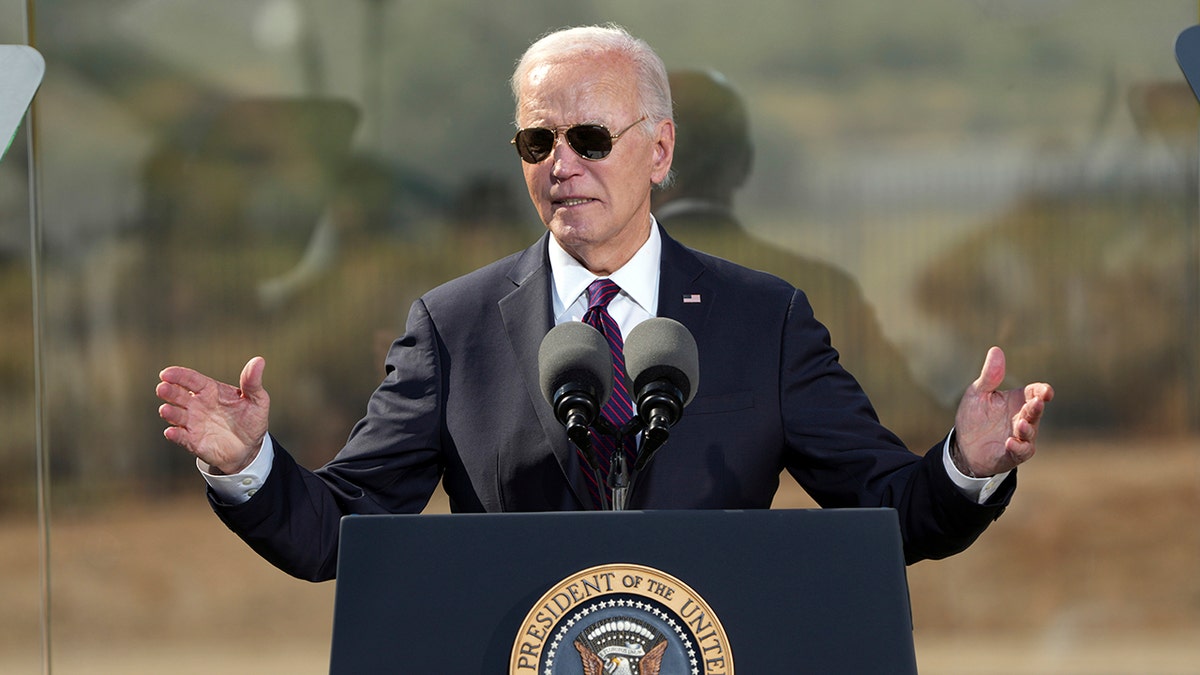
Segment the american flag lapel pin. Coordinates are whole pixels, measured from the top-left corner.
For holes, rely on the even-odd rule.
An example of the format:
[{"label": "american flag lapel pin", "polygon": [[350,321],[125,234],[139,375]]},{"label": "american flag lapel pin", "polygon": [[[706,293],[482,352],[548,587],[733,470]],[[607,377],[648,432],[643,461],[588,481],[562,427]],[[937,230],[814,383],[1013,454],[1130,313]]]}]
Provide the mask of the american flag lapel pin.
[{"label": "american flag lapel pin", "polygon": [[701,298],[700,294],[696,293],[692,293],[683,296],[683,303],[688,304],[696,304],[701,303]]}]

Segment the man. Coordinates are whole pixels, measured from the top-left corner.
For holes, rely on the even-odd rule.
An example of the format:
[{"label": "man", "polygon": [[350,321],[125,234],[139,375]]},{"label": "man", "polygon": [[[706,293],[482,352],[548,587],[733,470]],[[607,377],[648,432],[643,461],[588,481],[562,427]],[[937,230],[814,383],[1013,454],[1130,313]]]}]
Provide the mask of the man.
[{"label": "man", "polygon": [[784,468],[824,507],[896,507],[908,561],[946,556],[966,548],[1003,509],[1015,486],[1010,471],[1033,455],[1039,420],[1053,390],[1041,383],[1020,391],[996,392],[1004,374],[1003,353],[995,347],[958,408],[955,434],[920,458],[879,424],[865,395],[839,362],[803,294],[781,280],[684,248],[656,226],[650,212],[650,189],[668,178],[675,144],[669,88],[663,63],[646,44],[615,27],[561,30],[534,43],[517,66],[512,83],[517,102],[517,146],[531,200],[550,232],[530,248],[432,290],[412,306],[406,329],[387,355],[385,377],[339,455],[314,473],[299,466],[267,432],[269,399],[262,385],[265,362],[257,357],[248,362],[235,389],[187,368],[167,367],[157,388],[166,437],[195,455],[210,484],[210,502],[224,522],[265,558],[293,575],[318,581],[335,575],[339,517],[353,513],[420,512],[441,478],[455,512],[577,510],[599,505],[582,462],[539,390],[537,352],[542,339],[554,324],[587,318],[589,288],[599,277],[621,287],[607,308],[623,334],[648,316],[666,316],[682,322],[696,338],[703,377],[698,392],[629,497],[629,508],[768,508]]}]

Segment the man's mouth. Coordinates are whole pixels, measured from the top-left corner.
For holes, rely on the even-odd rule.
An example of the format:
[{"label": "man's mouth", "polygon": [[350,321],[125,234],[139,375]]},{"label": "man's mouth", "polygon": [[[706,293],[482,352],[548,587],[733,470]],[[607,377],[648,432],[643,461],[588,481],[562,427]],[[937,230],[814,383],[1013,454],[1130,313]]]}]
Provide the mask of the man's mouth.
[{"label": "man's mouth", "polygon": [[595,200],[588,198],[565,198],[567,199],[556,200],[552,203],[557,206],[562,207],[572,207],[591,202]]}]

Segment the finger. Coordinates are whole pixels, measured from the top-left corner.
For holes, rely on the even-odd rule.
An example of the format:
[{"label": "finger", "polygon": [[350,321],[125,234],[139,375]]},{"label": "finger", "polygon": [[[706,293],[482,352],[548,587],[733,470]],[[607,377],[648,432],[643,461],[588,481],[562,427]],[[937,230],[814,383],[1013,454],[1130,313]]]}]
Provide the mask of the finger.
[{"label": "finger", "polygon": [[263,389],[262,383],[265,366],[265,360],[262,356],[257,356],[252,358],[247,362],[242,371],[239,378],[239,386],[244,396],[251,398],[255,398]]},{"label": "finger", "polygon": [[1052,400],[1054,396],[1054,390],[1049,384],[1040,382],[1027,385],[1024,390],[1026,401],[1030,400],[1037,399],[1043,402],[1048,402]]},{"label": "finger", "polygon": [[166,382],[160,382],[156,387],[155,393],[162,401],[185,409],[194,398],[192,392],[181,386]]},{"label": "finger", "polygon": [[184,447],[190,451],[187,445],[188,439],[188,433],[185,428],[177,426],[168,426],[163,433],[164,437],[168,440]]},{"label": "finger", "polygon": [[164,382],[180,386],[191,392],[199,392],[210,386],[214,381],[210,378],[192,369],[178,366],[171,366],[160,372],[160,379]]},{"label": "finger", "polygon": [[162,419],[172,426],[185,426],[187,419],[187,415],[186,410],[176,406],[168,404],[164,404],[159,407],[159,414]]},{"label": "finger", "polygon": [[1045,410],[1045,402],[1039,398],[1035,398],[1025,402],[1021,408],[1017,416],[1017,423],[1023,422],[1027,425],[1036,428]]},{"label": "finger", "polygon": [[1021,464],[1029,460],[1035,454],[1035,445],[1033,441],[1024,441],[1011,437],[1006,440],[1005,447],[1006,456],[1015,465]]},{"label": "finger", "polygon": [[1005,378],[1006,364],[1005,355],[999,347],[993,346],[988,351],[979,377],[973,384],[974,389],[980,393],[991,393],[997,390]]},{"label": "finger", "polygon": [[1038,428],[1037,420],[1041,415],[1043,404],[1036,400],[1025,406],[1019,414],[1014,418],[1012,434],[1005,442],[1006,455],[1014,462],[1018,464],[1030,459],[1035,452],[1035,446]]},{"label": "finger", "polygon": [[1022,415],[1016,418],[1013,425],[1013,430],[1012,437],[1021,442],[1033,442],[1037,434],[1037,421]]}]

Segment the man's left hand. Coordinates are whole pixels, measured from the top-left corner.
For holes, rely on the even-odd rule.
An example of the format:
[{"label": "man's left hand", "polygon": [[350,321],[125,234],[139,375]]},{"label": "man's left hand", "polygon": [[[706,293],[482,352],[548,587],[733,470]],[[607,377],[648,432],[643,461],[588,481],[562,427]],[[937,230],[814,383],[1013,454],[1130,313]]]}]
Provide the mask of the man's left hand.
[{"label": "man's left hand", "polygon": [[1046,405],[1053,397],[1053,388],[1048,384],[1039,382],[1027,385],[1021,390],[997,391],[1005,376],[1006,361],[1003,351],[998,347],[992,347],[988,352],[980,375],[965,392],[956,413],[956,451],[953,458],[960,471],[974,477],[986,477],[1008,471],[1029,460],[1035,454],[1035,443],[1040,422]]}]

